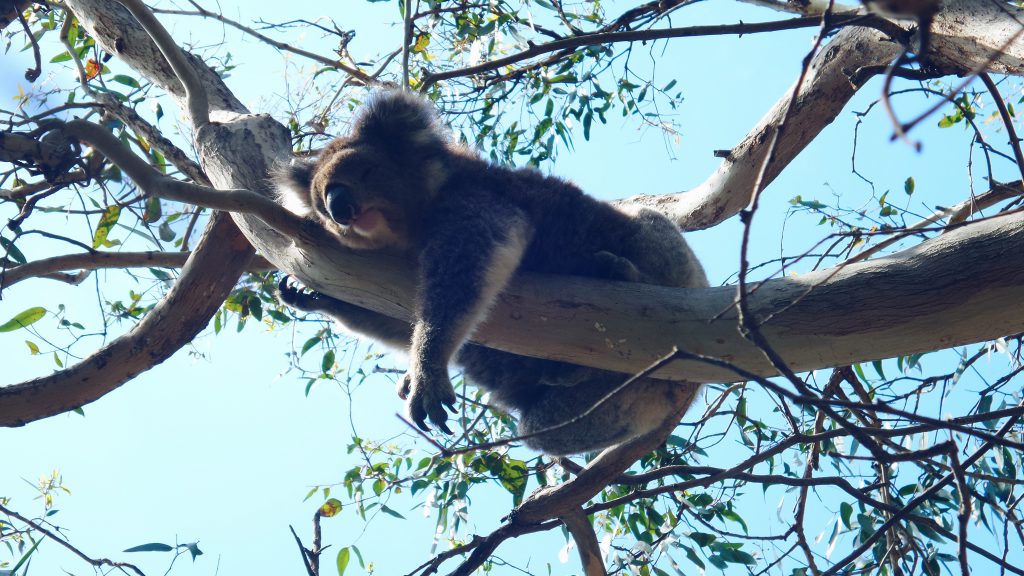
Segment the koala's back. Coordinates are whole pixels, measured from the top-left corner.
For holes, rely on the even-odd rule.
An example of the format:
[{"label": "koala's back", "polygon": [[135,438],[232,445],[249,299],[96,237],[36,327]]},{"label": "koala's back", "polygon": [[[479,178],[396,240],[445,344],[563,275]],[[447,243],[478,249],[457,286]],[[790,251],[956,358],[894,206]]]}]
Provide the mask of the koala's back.
[{"label": "koala's back", "polygon": [[[498,206],[506,206],[521,212],[531,225],[532,236],[519,268],[537,273],[564,274],[682,287],[701,287],[707,285],[703,270],[675,224],[658,212],[645,208],[618,208],[587,195],[575,185],[556,177],[546,176],[532,169],[511,169],[494,165],[475,157],[461,157],[453,167],[444,193],[454,202],[471,205],[475,217],[488,217],[490,213],[506,214]],[[635,267],[638,277],[633,277],[614,267],[610,255],[627,260]],[[441,207],[446,213],[452,209]]]}]

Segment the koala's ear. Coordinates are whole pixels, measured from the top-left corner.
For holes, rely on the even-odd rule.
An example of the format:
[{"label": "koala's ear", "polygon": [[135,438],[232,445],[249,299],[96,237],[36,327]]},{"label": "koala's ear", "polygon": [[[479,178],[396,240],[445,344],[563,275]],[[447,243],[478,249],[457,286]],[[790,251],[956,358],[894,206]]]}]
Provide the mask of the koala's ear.
[{"label": "koala's ear", "polygon": [[306,215],[312,210],[311,197],[311,186],[316,164],[311,161],[294,159],[291,163],[278,166],[272,173],[272,179],[278,198],[278,202],[291,211],[299,215]]},{"label": "koala's ear", "polygon": [[419,156],[436,154],[448,148],[448,140],[441,128],[439,120],[432,105],[426,100],[418,96],[405,92],[393,90],[375,93],[353,125],[353,137],[374,146],[401,156]]}]

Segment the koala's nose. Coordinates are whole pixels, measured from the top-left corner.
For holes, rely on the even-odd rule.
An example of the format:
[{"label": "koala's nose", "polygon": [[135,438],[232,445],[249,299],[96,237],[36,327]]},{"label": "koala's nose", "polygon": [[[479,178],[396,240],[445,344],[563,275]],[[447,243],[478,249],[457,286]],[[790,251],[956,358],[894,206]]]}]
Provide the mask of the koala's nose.
[{"label": "koala's nose", "polygon": [[358,210],[352,194],[351,188],[343,184],[334,183],[327,186],[325,193],[325,203],[329,214],[334,221],[346,225],[350,224],[357,214]]}]

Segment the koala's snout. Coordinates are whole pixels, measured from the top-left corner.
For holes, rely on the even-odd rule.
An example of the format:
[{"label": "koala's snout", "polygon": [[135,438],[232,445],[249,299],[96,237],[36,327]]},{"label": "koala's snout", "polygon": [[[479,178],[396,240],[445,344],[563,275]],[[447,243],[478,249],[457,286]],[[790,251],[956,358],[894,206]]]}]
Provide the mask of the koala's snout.
[{"label": "koala's snout", "polygon": [[358,216],[359,208],[353,197],[351,188],[343,184],[331,184],[326,187],[324,200],[329,214],[334,221],[344,225],[349,225]]}]

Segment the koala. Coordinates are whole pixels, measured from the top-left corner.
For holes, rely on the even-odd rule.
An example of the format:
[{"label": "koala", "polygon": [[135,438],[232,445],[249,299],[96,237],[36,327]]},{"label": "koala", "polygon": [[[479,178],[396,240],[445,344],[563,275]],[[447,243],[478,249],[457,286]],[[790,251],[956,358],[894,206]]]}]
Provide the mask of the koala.
[{"label": "koala", "polygon": [[[448,372],[449,361],[460,365],[467,380],[489,392],[492,404],[518,414],[520,431],[529,446],[552,455],[588,452],[619,444],[652,430],[666,419],[680,394],[692,400],[698,386],[646,377],[602,403],[629,375],[507,353],[466,342],[516,271],[573,275],[681,287],[707,287],[704,271],[675,224],[650,209],[625,210],[594,199],[569,182],[529,169],[512,169],[494,164],[450,140],[430,104],[411,94],[391,91],[377,93],[355,117],[350,134],[332,141],[314,161],[296,161],[274,176],[280,202],[292,211],[320,222],[344,246],[357,250],[381,250],[415,260],[417,293],[412,324],[397,320],[320,293],[306,290],[285,278],[279,286],[280,301],[299,310],[324,313],[353,331],[409,353],[409,369],[397,386],[412,421],[427,432],[428,422],[449,435],[446,407],[454,410],[456,397]],[[584,419],[564,425],[599,404]]]}]

